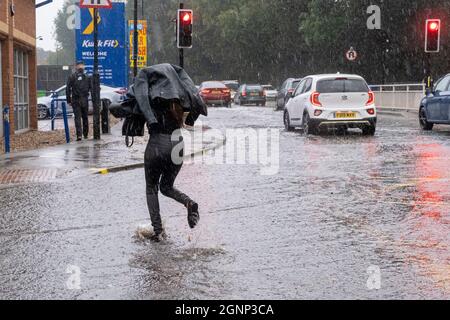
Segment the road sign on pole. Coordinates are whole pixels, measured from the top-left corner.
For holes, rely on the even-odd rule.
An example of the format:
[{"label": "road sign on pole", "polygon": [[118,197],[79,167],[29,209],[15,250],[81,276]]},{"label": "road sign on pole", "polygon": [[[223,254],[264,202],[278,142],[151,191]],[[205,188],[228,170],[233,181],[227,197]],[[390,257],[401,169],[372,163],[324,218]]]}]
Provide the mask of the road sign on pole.
[{"label": "road sign on pole", "polygon": [[358,57],[358,53],[356,51],[352,46],[346,53],[346,57],[348,61],[356,61]]},{"label": "road sign on pole", "polygon": [[106,9],[110,9],[112,8],[112,4],[111,0],[80,0],[80,5],[78,5],[82,8],[87,8]]},{"label": "road sign on pole", "polygon": [[88,8],[94,10],[93,16],[94,22],[94,33],[93,37],[94,43],[94,49],[93,84],[92,100],[94,113],[93,116],[93,122],[94,140],[100,140],[100,102],[100,89],[101,91],[100,83],[99,66],[99,62],[98,55],[99,57],[98,42],[98,9],[112,9],[112,4],[111,0],[80,0],[80,8]]}]

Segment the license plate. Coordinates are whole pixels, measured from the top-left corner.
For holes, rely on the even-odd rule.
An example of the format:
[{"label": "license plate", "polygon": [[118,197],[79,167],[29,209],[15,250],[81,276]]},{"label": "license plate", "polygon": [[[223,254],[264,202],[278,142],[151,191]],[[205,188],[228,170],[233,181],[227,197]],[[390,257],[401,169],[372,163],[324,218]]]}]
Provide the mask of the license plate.
[{"label": "license plate", "polygon": [[356,113],[354,112],[337,112],[336,111],[335,118],[339,119],[346,118],[356,118]]},{"label": "license plate", "polygon": [[212,94],[219,95],[217,94],[221,94],[221,91],[212,91]]},{"label": "license plate", "polygon": [[259,96],[259,93],[252,93],[249,95],[254,96]]}]

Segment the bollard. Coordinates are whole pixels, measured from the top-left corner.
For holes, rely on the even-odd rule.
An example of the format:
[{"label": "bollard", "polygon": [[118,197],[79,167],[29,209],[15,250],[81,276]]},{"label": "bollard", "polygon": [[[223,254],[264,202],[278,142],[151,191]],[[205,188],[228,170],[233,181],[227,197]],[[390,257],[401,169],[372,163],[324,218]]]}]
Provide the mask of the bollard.
[{"label": "bollard", "polygon": [[9,110],[9,106],[7,105],[4,106],[3,115],[3,120],[5,147],[5,153],[10,153],[10,127]]},{"label": "bollard", "polygon": [[110,102],[107,100],[102,100],[101,122],[102,128],[102,133],[105,134],[109,134],[110,132],[109,112],[109,110]]},{"label": "bollard", "polygon": [[70,143],[70,131],[68,122],[67,109],[67,104],[64,100],[62,103],[62,108],[64,124],[66,140],[66,143]]},{"label": "bollard", "polygon": [[55,129],[55,104],[57,96],[56,93],[54,93],[52,94],[51,109],[51,130],[54,131]]}]

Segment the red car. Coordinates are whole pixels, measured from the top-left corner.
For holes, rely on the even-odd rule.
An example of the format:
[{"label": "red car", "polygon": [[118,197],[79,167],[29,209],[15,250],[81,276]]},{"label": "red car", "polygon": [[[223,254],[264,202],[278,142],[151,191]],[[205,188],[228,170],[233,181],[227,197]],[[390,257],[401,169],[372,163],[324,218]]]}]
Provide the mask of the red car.
[{"label": "red car", "polygon": [[231,107],[232,100],[231,95],[231,91],[224,83],[217,81],[208,81],[202,83],[199,88],[200,94],[204,102],[208,105],[225,106],[229,108]]}]

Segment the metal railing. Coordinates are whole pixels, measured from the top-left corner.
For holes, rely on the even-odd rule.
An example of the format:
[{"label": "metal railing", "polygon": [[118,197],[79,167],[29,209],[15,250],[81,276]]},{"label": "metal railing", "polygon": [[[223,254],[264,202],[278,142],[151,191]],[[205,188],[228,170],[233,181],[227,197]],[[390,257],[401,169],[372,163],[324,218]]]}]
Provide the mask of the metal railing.
[{"label": "metal railing", "polygon": [[65,132],[66,143],[70,143],[70,131],[68,122],[67,105],[67,101],[64,99],[58,99],[56,95],[54,95],[51,104],[50,117],[51,115],[51,130],[54,131],[55,129],[56,108],[56,103],[61,101],[62,108],[62,112],[64,124]]},{"label": "metal railing", "polygon": [[10,110],[8,105],[3,106],[2,117],[3,127],[4,133],[3,131],[4,141],[4,150],[6,154],[10,153],[10,113],[9,115]]},{"label": "metal railing", "polygon": [[376,104],[378,108],[397,109],[418,111],[420,107],[420,103],[425,95],[425,91],[426,87],[425,84],[419,83],[420,84],[414,83],[416,84],[398,84],[378,85],[374,85],[370,86],[371,90],[375,93]]}]

